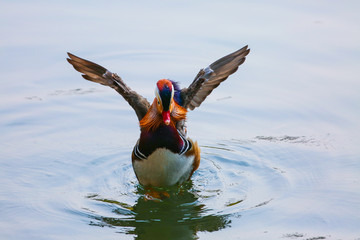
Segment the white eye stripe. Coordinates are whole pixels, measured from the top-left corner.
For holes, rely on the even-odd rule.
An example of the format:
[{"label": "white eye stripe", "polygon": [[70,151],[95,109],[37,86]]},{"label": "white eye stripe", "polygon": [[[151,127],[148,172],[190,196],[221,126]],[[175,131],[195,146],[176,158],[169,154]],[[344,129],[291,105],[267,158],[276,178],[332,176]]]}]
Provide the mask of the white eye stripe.
[{"label": "white eye stripe", "polygon": [[155,93],[157,100],[158,104],[161,104],[162,106],[162,101],[160,96],[158,87],[156,85],[155,89]]},{"label": "white eye stripe", "polygon": [[[155,93],[158,103],[159,104],[163,105],[162,104],[162,99],[161,99],[158,87],[156,85],[155,89]],[[171,99],[173,99],[174,95],[174,87],[175,86],[171,85],[171,90],[172,88],[171,93]]]}]

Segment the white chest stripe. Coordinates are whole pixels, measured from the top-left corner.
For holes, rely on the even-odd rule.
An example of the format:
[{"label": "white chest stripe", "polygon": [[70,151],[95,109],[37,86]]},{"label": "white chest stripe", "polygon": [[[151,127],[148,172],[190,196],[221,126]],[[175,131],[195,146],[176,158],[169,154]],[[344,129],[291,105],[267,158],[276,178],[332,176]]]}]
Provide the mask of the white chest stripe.
[{"label": "white chest stripe", "polygon": [[135,155],[137,158],[142,160],[147,158],[139,149],[139,142],[137,142],[137,144],[135,146],[134,151],[133,151]]},{"label": "white chest stripe", "polygon": [[180,152],[179,151],[179,155],[183,155],[186,152],[191,148],[191,142],[183,137],[181,133],[179,131],[178,129],[178,131],[179,135],[183,142],[183,146]]}]

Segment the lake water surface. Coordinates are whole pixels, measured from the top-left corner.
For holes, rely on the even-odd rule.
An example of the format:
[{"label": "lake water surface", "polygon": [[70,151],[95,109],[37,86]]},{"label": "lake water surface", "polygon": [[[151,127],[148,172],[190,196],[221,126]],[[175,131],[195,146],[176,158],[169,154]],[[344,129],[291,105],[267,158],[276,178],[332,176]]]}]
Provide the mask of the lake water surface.
[{"label": "lake water surface", "polygon": [[[99,3],[88,1],[63,1],[58,3],[46,1],[6,1],[1,4],[0,82],[0,239],[261,239],[360,239],[360,65],[360,3],[356,1],[248,1],[154,1],[107,1]],[[68,51],[98,63],[119,74],[131,87],[152,101],[156,80],[169,78],[180,82],[181,86],[188,86],[199,70],[221,57],[248,44],[252,50],[243,66],[208,97],[201,107],[188,114],[188,135],[202,146],[201,166],[189,183],[170,190],[170,198],[159,202],[146,199],[144,190],[138,183],[132,169],[130,155],[140,133],[135,114],[125,101],[112,89],[83,80],[65,60]]]}]

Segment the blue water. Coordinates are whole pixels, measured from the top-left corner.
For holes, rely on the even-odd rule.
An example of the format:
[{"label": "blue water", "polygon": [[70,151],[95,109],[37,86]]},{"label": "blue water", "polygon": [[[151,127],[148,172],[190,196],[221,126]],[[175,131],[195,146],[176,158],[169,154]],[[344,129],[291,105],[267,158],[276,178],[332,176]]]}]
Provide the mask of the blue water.
[{"label": "blue water", "polygon": [[[0,67],[0,239],[298,239],[360,239],[360,81],[360,19],[358,2],[298,1],[247,2],[233,1],[179,2],[146,1],[128,2],[122,1],[90,2],[6,1],[0,7]],[[170,198],[161,202],[147,200],[132,170],[130,154],[140,133],[135,114],[125,101],[112,89],[83,80],[66,61],[66,52],[70,52],[98,63],[119,74],[131,87],[151,100],[156,80],[166,78],[177,80],[184,88],[191,82],[199,70],[219,58],[248,44],[252,50],[243,66],[208,97],[201,107],[188,114],[188,133],[191,138],[198,141],[202,151],[201,166],[190,181],[179,189],[172,189]]]}]

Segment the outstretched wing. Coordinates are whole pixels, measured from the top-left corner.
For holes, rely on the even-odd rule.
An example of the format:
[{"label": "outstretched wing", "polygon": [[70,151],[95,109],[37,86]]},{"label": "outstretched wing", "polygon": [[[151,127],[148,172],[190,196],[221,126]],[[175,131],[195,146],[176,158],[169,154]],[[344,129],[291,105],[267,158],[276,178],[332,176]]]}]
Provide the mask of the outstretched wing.
[{"label": "outstretched wing", "polygon": [[232,74],[237,71],[238,67],[244,62],[246,57],[251,50],[246,46],[236,51],[219,59],[204,69],[201,69],[189,87],[181,90],[181,95],[183,99],[184,103],[184,107],[192,110],[197,107],[199,107],[209,94],[222,82],[228,78],[228,76]]},{"label": "outstretched wing", "polygon": [[116,73],[113,73],[103,67],[99,65],[84,59],[78,57],[70,53],[68,53],[69,58],[66,60],[77,70],[84,75],[81,76],[87,80],[99,83],[110,87],[116,90],[130,105],[135,111],[139,121],[144,117],[148,110],[150,106],[149,102],[143,97],[134,91],[130,89]]}]

